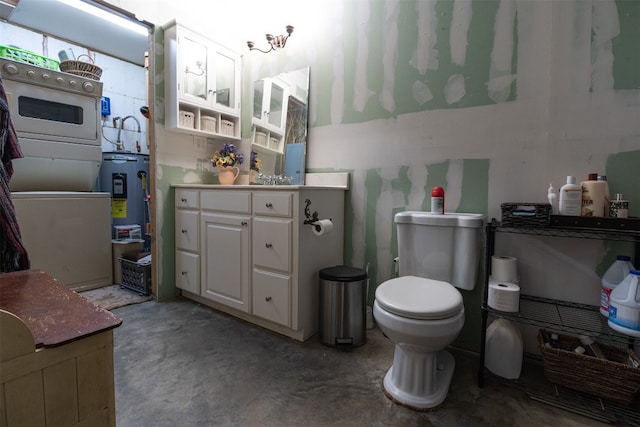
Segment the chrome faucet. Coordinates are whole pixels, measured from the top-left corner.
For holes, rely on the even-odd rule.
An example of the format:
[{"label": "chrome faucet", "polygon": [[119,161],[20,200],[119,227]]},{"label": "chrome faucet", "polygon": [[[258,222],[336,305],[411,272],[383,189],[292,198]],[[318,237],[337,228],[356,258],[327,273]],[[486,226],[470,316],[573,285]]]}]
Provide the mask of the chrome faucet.
[{"label": "chrome faucet", "polygon": [[[124,145],[121,140],[121,132],[124,128],[124,124],[126,120],[130,118],[134,120],[136,122],[137,126],[137,132],[141,134],[141,128],[140,123],[137,118],[132,115],[130,115],[125,117],[120,120],[120,127],[118,131],[116,142],[117,146],[117,150],[120,151],[124,149]],[[116,119],[115,118],[114,121],[114,125],[116,121]]]}]

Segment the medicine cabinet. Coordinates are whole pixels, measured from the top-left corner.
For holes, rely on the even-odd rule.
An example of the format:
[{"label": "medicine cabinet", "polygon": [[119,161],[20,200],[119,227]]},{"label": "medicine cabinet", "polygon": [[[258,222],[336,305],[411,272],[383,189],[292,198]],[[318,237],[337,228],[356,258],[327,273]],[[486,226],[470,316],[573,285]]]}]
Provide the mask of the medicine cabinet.
[{"label": "medicine cabinet", "polygon": [[173,21],[165,27],[165,97],[166,109],[165,126],[170,129],[191,134],[226,140],[239,140],[241,128],[241,104],[240,87],[241,83],[240,56],[226,48],[178,24]]}]

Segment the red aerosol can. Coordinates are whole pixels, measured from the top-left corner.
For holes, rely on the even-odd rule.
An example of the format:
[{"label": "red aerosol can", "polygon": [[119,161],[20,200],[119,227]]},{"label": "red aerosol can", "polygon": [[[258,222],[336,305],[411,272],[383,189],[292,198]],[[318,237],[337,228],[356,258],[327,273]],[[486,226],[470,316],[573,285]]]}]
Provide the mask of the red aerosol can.
[{"label": "red aerosol can", "polygon": [[437,186],[432,189],[431,198],[431,213],[438,214],[444,214],[444,190],[441,186]]}]

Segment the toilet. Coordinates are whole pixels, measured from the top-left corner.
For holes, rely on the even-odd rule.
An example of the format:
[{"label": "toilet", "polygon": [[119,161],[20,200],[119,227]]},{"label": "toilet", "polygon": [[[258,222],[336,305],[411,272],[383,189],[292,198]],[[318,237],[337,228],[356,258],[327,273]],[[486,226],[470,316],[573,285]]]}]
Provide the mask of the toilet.
[{"label": "toilet", "polygon": [[429,212],[407,211],[395,214],[398,242],[399,276],[384,282],[376,288],[373,310],[374,318],[382,331],[395,345],[393,364],[384,377],[383,384],[384,393],[393,401],[416,410],[428,410],[439,406],[445,399],[449,389],[455,366],[455,359],[445,348],[454,341],[464,325],[464,308],[462,295],[456,288],[470,290],[474,288],[477,276],[481,230],[485,220],[482,214],[456,213],[434,214]]}]

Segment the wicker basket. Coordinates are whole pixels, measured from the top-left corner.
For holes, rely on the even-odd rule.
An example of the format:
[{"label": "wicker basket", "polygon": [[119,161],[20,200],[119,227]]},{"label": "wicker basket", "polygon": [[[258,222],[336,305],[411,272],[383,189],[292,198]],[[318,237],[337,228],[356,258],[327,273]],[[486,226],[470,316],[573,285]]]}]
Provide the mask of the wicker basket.
[{"label": "wicker basket", "polygon": [[200,123],[201,130],[207,132],[215,133],[216,131],[216,124],[217,120],[216,117],[210,116],[201,116]]},{"label": "wicker basket", "polygon": [[580,339],[574,337],[558,334],[558,348],[549,348],[544,344],[543,334],[551,335],[548,331],[540,329],[538,335],[538,342],[542,357],[545,377],[550,382],[605,399],[627,405],[635,399],[640,389],[640,368],[631,367],[630,361],[640,364],[640,360],[633,351],[624,348],[598,343],[608,360],[605,360],[568,350],[581,345]]},{"label": "wicker basket", "polygon": [[233,136],[234,136],[234,123],[228,120],[227,120],[222,119],[220,123],[220,133],[224,135]]},{"label": "wicker basket", "polygon": [[179,113],[179,126],[192,129],[195,127],[195,114],[191,112],[180,110]]},{"label": "wicker basket", "polygon": [[548,203],[501,203],[502,215],[502,225],[508,227],[536,227],[534,226],[543,227],[548,226],[550,222],[551,205]]},{"label": "wicker basket", "polygon": [[[77,60],[66,60],[61,62],[59,66],[61,71],[72,74],[88,78],[95,80],[100,80],[102,73],[102,69],[93,63],[93,59],[87,55],[79,55]],[[78,59],[82,57],[86,57],[90,62],[85,62]]]},{"label": "wicker basket", "polygon": [[262,146],[267,146],[267,136],[265,133],[257,131],[255,134],[255,141],[254,139],[255,144]]}]

